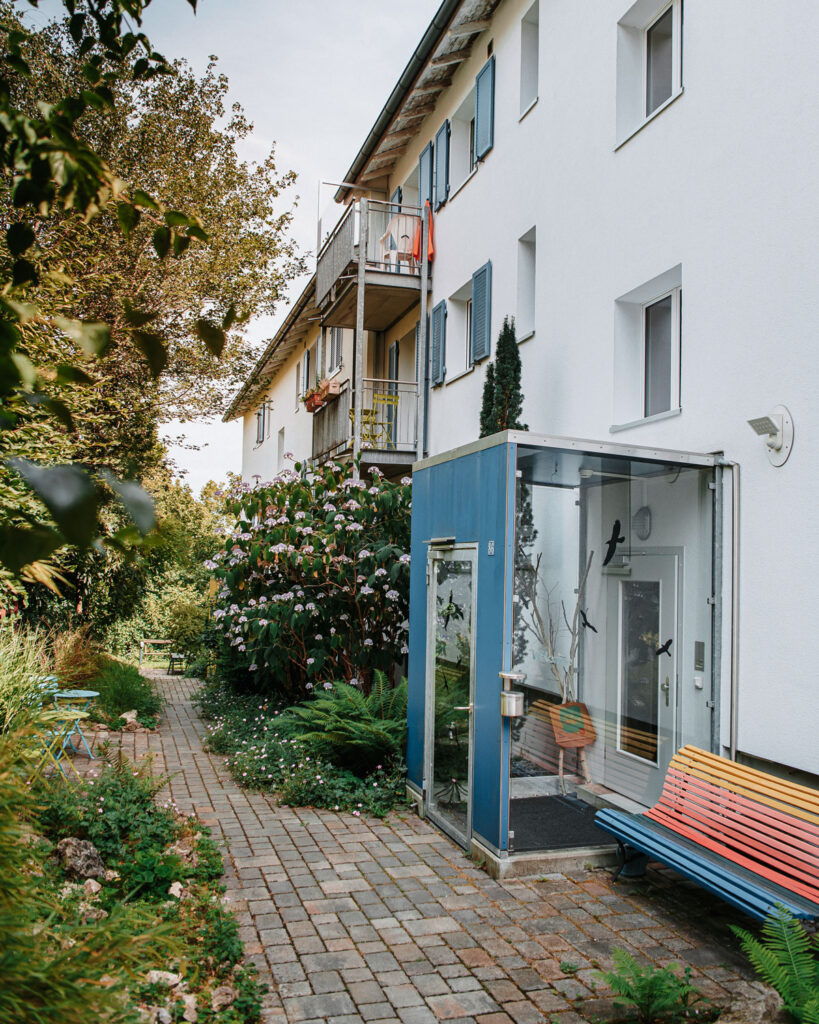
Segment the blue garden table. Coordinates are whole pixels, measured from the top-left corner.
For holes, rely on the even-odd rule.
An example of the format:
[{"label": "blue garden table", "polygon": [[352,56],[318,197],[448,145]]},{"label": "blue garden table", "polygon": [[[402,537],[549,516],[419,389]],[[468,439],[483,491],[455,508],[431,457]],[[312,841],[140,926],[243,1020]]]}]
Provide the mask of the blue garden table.
[{"label": "blue garden table", "polygon": [[66,735],[63,744],[63,749],[69,744],[76,753],[77,748],[72,738],[76,734],[78,734],[90,759],[94,757],[80,726],[81,720],[88,717],[88,708],[99,695],[98,691],[76,689],[72,690],[58,690],[53,695],[55,704],[59,710],[77,714],[71,729]]}]

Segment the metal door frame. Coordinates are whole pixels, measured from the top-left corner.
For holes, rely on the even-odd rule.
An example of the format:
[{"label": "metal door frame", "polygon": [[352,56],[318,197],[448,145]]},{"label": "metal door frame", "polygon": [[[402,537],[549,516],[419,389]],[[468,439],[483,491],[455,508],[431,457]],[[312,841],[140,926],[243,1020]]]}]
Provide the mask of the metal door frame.
[{"label": "metal door frame", "polygon": [[[430,546],[427,556],[427,597],[426,666],[424,728],[424,771],[423,800],[424,812],[436,826],[462,846],[467,847],[471,838],[472,828],[474,756],[474,720],[476,669],[476,650],[477,583],[479,546],[477,542],[467,543],[454,543],[443,546]],[[467,781],[467,822],[465,835],[460,832],[432,807],[435,688],[434,664],[435,660],[436,610],[430,596],[437,593],[437,582],[434,575],[434,562],[465,554],[472,563],[472,592],[470,638],[470,700]]]}]

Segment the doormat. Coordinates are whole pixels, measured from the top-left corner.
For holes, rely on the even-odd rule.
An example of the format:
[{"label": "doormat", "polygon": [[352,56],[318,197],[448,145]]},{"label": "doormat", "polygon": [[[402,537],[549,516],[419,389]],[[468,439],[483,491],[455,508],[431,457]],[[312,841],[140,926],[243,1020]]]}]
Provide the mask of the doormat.
[{"label": "doormat", "polygon": [[591,846],[606,846],[611,844],[611,836],[594,825],[595,809],[578,798],[570,796],[543,796],[510,800],[510,828],[514,833],[514,838],[509,842],[512,852],[546,851]]},{"label": "doormat", "polygon": [[515,778],[520,778],[539,777],[553,774],[546,769],[521,756],[513,756],[510,763],[510,777]]}]

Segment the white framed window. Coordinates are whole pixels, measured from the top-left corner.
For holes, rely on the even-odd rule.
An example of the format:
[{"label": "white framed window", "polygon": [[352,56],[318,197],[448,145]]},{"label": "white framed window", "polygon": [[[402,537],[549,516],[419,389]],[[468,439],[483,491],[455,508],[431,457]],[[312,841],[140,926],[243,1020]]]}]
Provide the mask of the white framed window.
[{"label": "white framed window", "polygon": [[618,298],[615,303],[614,334],[614,360],[613,431],[661,417],[677,414],[681,411],[681,341],[682,295],[681,265],[678,265]]},{"label": "white framed window", "polygon": [[476,167],[475,148],[475,88],[473,87],[455,112],[450,123],[450,145],[449,168],[451,191],[454,191],[464,183]]},{"label": "white framed window", "polygon": [[617,144],[621,145],[681,94],[683,57],[683,0],[660,3],[656,0],[636,0],[617,24]]},{"label": "white framed window", "polygon": [[520,115],[522,116],[531,108],[538,98],[539,44],[539,0],[535,0],[521,21],[520,95]]},{"label": "white framed window", "polygon": [[277,469],[281,470],[284,465],[285,439],[285,428],[283,427],[279,429],[277,437]]},{"label": "white framed window", "polygon": [[266,433],[267,403],[264,400],[256,413],[256,444],[257,446],[263,443],[265,439]]},{"label": "white framed window", "polygon": [[535,332],[536,279],[536,227],[533,227],[518,240],[518,261],[516,331],[519,342]]},{"label": "white framed window", "polygon": [[328,331],[328,374],[332,374],[341,368],[343,356],[343,328],[339,327],[331,327]]},{"label": "white framed window", "polygon": [[681,289],[675,289],[642,306],[642,367],[643,389],[642,411],[644,419],[680,408],[680,335]]},{"label": "white framed window", "polygon": [[451,295],[447,301],[447,324],[445,354],[445,376],[450,380],[464,373],[471,365],[472,296],[472,284],[470,280]]},{"label": "white framed window", "polygon": [[295,391],[295,409],[298,413],[301,396],[303,392],[302,385],[302,367],[300,359],[296,364],[295,369],[295,380],[296,384]]}]

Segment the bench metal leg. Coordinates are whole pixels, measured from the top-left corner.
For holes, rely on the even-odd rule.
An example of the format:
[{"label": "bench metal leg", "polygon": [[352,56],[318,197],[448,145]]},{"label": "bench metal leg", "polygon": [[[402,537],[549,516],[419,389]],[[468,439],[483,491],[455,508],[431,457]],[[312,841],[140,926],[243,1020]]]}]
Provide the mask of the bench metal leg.
[{"label": "bench metal leg", "polygon": [[624,843],[618,838],[616,838],[617,844],[618,866],[612,877],[612,883],[616,882],[626,863],[626,853]]}]

